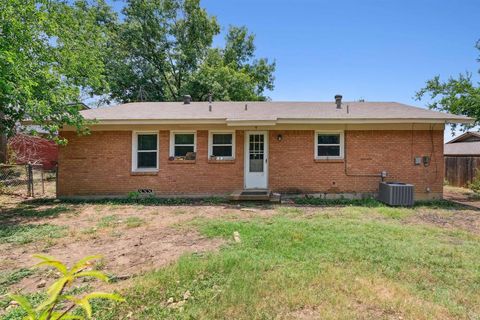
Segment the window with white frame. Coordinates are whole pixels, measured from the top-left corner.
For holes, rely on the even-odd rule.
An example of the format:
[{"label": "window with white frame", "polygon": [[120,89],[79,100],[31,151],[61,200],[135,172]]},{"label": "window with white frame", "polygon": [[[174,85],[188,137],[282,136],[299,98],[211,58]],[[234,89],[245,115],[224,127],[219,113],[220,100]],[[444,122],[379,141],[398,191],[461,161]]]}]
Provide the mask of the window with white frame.
[{"label": "window with white frame", "polygon": [[133,148],[132,159],[132,167],[133,171],[143,171],[158,170],[158,132],[134,132],[132,144]]},{"label": "window with white frame", "polygon": [[195,159],[196,145],[196,132],[178,132],[172,131],[170,141],[170,156],[176,158],[191,159],[191,160]]},{"label": "window with white frame", "polygon": [[218,132],[209,132],[209,158],[224,160],[234,159],[235,155],[235,131],[220,131]]},{"label": "window with white frame", "polygon": [[323,132],[317,131],[315,135],[315,159],[343,159],[344,155],[344,132]]}]

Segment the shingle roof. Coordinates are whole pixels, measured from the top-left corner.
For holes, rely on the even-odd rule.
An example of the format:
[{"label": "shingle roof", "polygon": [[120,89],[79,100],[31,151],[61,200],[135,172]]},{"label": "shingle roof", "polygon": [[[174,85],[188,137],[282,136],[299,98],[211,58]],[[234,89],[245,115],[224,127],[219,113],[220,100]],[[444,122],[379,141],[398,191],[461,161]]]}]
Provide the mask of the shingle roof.
[{"label": "shingle roof", "polygon": [[81,111],[82,115],[88,119],[96,119],[101,123],[108,123],[118,121],[133,122],[145,120],[152,121],[169,121],[173,122],[192,121],[239,123],[255,121],[260,122],[288,122],[292,123],[305,121],[316,122],[347,122],[351,121],[364,122],[389,122],[398,121],[403,122],[410,121],[433,122],[471,122],[470,118],[428,110],[394,102],[342,102],[342,109],[337,109],[335,102],[211,102],[193,102],[186,104],[179,102],[138,102]]},{"label": "shingle roof", "polygon": [[478,132],[466,132],[461,135],[447,142],[447,144],[463,142],[467,142],[476,141],[480,140],[480,133]]},{"label": "shingle roof", "polygon": [[480,156],[480,142],[459,142],[455,143],[448,143],[444,145],[444,155],[449,156],[459,156],[463,155],[467,156],[471,156],[475,155]]}]

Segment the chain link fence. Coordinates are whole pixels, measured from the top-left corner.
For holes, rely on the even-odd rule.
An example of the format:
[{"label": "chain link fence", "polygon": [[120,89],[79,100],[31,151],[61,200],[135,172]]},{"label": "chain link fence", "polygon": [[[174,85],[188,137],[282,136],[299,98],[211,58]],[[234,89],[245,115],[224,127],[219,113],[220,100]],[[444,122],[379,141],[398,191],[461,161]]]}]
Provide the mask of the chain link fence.
[{"label": "chain link fence", "polygon": [[56,193],[56,170],[45,170],[40,166],[26,164],[28,165],[0,165],[0,194],[28,197],[55,197]]}]

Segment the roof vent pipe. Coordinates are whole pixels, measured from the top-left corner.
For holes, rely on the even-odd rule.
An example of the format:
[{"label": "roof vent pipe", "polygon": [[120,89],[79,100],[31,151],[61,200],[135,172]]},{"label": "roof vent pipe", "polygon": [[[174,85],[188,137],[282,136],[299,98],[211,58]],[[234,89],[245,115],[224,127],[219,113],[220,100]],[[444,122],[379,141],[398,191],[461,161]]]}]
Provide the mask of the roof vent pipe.
[{"label": "roof vent pipe", "polygon": [[189,95],[185,95],[184,94],[183,99],[184,104],[190,104],[191,102],[191,96]]},{"label": "roof vent pipe", "polygon": [[335,99],[336,107],[337,109],[341,109],[342,107],[342,95],[337,94],[336,96],[335,94]]}]

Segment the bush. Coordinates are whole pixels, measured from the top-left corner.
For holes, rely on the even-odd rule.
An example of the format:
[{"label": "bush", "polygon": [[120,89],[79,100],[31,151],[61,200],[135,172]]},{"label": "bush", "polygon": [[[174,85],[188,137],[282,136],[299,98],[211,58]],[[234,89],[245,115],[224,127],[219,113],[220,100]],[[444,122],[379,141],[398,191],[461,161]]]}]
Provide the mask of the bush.
[{"label": "bush", "polygon": [[476,174],[474,179],[473,179],[471,183],[468,184],[468,187],[473,191],[477,193],[480,192],[480,171],[478,170],[476,170]]}]

